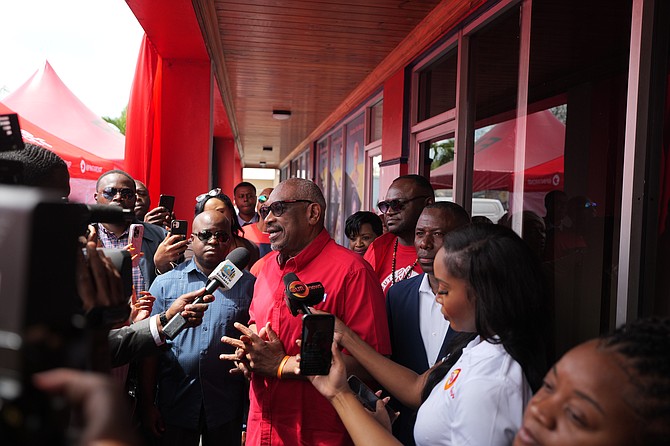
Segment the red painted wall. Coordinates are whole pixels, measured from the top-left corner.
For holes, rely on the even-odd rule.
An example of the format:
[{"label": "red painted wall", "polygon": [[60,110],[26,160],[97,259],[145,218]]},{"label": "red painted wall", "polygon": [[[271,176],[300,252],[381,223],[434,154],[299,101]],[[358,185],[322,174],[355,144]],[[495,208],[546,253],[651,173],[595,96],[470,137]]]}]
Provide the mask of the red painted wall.
[{"label": "red painted wall", "polygon": [[[387,161],[393,160],[397,160],[402,156],[403,132],[403,116],[406,105],[404,99],[405,72],[402,68],[386,80],[384,84],[383,94],[384,100],[382,122],[382,164]],[[380,175],[380,198],[383,199],[390,184],[397,177],[408,173],[408,166],[406,162],[403,164],[394,163],[390,165],[382,165]]]},{"label": "red painted wall", "polygon": [[214,149],[216,154],[217,164],[214,168],[216,170],[218,178],[218,183],[213,185],[213,187],[220,187],[224,193],[233,199],[233,189],[235,185],[242,181],[242,170],[241,161],[238,150],[235,146],[233,139],[227,138],[214,138]]},{"label": "red painted wall", "polygon": [[152,165],[158,162],[160,172],[159,179],[159,193],[175,195],[175,211],[177,218],[192,221],[196,196],[209,190],[210,181],[212,132],[211,127],[211,89],[212,75],[209,61],[203,61],[164,59],[162,69],[162,80],[160,118],[160,149],[158,153],[158,160],[152,160]]}]

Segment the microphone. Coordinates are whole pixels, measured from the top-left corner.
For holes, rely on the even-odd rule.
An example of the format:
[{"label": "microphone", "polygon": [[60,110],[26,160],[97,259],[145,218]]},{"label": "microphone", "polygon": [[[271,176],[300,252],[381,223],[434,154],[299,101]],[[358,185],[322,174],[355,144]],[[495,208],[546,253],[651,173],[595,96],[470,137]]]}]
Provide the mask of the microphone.
[{"label": "microphone", "polygon": [[[247,265],[250,259],[250,253],[245,247],[238,247],[230,252],[224,261],[217,266],[208,277],[208,282],[203,293],[194,300],[192,304],[198,304],[203,302],[203,297],[208,294],[213,294],[220,286],[225,290],[231,290],[243,274],[242,271]],[[163,332],[168,339],[172,339],[183,330],[187,322],[180,312],[170,320],[163,328]]]},{"label": "microphone", "polygon": [[308,307],[316,305],[324,300],[324,286],[319,282],[310,283],[306,284],[301,281],[295,273],[288,273],[282,278],[285,286],[285,301],[293,316],[297,316],[301,310],[304,314],[312,314]]}]

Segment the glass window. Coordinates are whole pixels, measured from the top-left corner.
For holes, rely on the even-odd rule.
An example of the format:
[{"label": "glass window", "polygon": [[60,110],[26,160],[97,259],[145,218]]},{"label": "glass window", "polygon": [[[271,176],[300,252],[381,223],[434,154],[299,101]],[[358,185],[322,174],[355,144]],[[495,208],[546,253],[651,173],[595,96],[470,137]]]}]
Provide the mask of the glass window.
[{"label": "glass window", "polygon": [[383,99],[369,108],[370,120],[369,143],[380,140],[382,137]]},{"label": "glass window", "polygon": [[516,6],[471,36],[471,86],[474,90],[475,117],[474,130],[474,145],[472,197],[472,216],[485,217],[497,224],[509,208],[510,194],[513,190],[514,180],[514,157],[516,149],[516,105],[518,88],[519,62],[520,8]]},{"label": "glass window", "polygon": [[364,173],[365,160],[364,139],[365,115],[361,114],[348,123],[345,127],[346,135],[346,162],[344,180],[344,186],[345,196],[344,205],[344,216],[345,220],[350,215],[362,209],[365,178]]},{"label": "glass window", "polygon": [[[525,168],[521,173],[524,178],[521,196],[523,203],[523,237],[540,248],[543,244],[542,256],[552,289],[551,299],[555,321],[556,354],[561,354],[571,346],[614,328],[619,222],[621,213],[621,194],[631,15],[631,1],[591,2],[570,0],[561,2],[534,2],[532,11],[527,115],[525,141]],[[498,131],[494,126],[484,137]],[[607,14],[602,9],[606,4]]]},{"label": "glass window", "polygon": [[454,108],[456,104],[456,84],[457,62],[457,49],[454,48],[419,73],[418,88],[419,92],[418,105],[418,113],[417,118],[418,122],[422,121]]},{"label": "glass window", "polygon": [[453,176],[454,170],[455,140],[453,133],[446,135],[442,135],[424,142],[420,146],[420,152],[423,154],[424,166],[423,172],[430,172],[429,177],[435,191],[437,201],[453,201]]},{"label": "glass window", "polygon": [[376,206],[379,201],[379,197],[380,181],[381,171],[380,164],[382,160],[382,155],[378,154],[371,157],[371,194],[370,199],[371,201],[369,209],[376,211]]},{"label": "glass window", "polygon": [[328,148],[328,138],[325,138],[317,143],[317,174],[315,180],[317,184],[321,189],[327,200],[327,196],[329,189],[329,166],[328,162],[329,158]]},{"label": "glass window", "polygon": [[342,242],[344,232],[343,228],[344,220],[342,219],[343,209],[342,205],[343,201],[343,190],[342,186],[343,176],[343,144],[342,129],[330,135],[330,180],[329,200],[327,208],[327,226],[332,237],[337,241]]}]

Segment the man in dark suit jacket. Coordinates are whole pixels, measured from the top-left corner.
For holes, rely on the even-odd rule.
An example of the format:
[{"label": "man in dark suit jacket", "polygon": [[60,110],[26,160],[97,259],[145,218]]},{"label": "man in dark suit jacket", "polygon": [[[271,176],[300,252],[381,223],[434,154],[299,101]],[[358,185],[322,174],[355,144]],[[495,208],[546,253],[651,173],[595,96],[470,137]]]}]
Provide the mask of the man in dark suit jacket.
[{"label": "man in dark suit jacket", "polygon": [[[425,206],[419,218],[416,226],[414,243],[419,263],[424,273],[397,283],[389,289],[386,302],[392,349],[392,360],[422,374],[449,353],[450,344],[456,333],[451,329],[441,312],[441,306],[434,301],[439,286],[433,274],[433,261],[438,250],[443,244],[443,237],[448,232],[468,224],[469,217],[466,211],[458,205],[450,202],[439,202]],[[393,434],[405,445],[414,445],[413,429],[416,416],[416,411],[403,406],[395,400],[393,407],[400,412],[400,416],[393,425]]]}]

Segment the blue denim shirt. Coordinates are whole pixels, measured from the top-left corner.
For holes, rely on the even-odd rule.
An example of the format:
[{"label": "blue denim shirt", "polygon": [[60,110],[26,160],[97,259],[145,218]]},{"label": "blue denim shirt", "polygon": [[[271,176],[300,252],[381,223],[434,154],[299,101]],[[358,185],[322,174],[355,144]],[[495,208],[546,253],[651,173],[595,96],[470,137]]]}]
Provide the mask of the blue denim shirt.
[{"label": "blue denim shirt", "polygon": [[[208,428],[215,428],[234,419],[242,410],[244,399],[248,398],[245,382],[241,377],[228,374],[233,362],[219,360],[219,354],[233,352],[233,348],[219,341],[223,335],[239,338],[240,334],[233,326],[234,322],[249,323],[248,311],[252,296],[255,278],[245,270],[243,275],[232,289],[224,292],[220,288],[214,293],[215,301],[210,304],[199,327],[185,329],[172,341],[168,341],[170,348],[159,357],[158,387],[156,403],[166,423],[189,429],[198,429],[200,412],[203,405]],[[202,288],[207,284],[207,277],[191,259],[165,274],[158,276],[149,290],[156,299],[153,306],[152,315],[164,311],[182,294]]]}]

